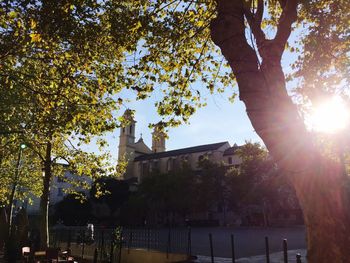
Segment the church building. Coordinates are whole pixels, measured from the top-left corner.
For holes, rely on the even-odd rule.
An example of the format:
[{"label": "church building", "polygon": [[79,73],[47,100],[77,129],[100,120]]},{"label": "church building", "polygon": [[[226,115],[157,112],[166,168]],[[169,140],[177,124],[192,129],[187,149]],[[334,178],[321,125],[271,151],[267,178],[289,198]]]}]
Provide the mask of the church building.
[{"label": "church building", "polygon": [[127,161],[128,163],[126,171],[124,175],[124,179],[128,180],[132,179],[140,182],[143,176],[147,176],[152,171],[157,170],[162,173],[165,173],[180,168],[183,162],[187,162],[193,170],[198,170],[198,163],[201,159],[206,158],[213,162],[222,162],[228,166],[238,166],[241,162],[241,160],[235,153],[238,147],[237,145],[231,146],[228,141],[190,147],[167,151],[165,143],[165,134],[160,131],[155,126],[152,136],[152,146],[150,149],[143,141],[142,137],[135,142],[135,128],[136,122],[132,117],[130,110],[126,110],[123,116],[128,122],[128,124],[120,129],[120,135],[118,159],[121,161]]}]

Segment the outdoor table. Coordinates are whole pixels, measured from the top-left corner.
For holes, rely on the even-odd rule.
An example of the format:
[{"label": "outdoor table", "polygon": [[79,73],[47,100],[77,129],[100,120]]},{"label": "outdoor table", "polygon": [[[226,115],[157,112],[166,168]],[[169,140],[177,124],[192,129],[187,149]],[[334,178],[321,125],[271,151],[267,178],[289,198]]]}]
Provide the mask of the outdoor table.
[{"label": "outdoor table", "polygon": [[46,251],[35,251],[34,254],[34,258],[35,262],[39,261],[40,263],[40,260],[45,260],[46,258]]}]

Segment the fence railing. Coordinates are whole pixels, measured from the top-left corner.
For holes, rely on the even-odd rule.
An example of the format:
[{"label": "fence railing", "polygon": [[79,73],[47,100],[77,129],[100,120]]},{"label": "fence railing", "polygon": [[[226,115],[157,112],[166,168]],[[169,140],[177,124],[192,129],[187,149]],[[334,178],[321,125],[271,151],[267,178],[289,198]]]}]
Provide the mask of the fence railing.
[{"label": "fence railing", "polygon": [[[89,259],[96,263],[100,262],[121,263],[121,248],[125,248],[128,252],[132,249],[136,248],[148,250],[154,250],[166,253],[178,253],[192,255],[192,235],[191,228],[178,228],[174,229],[170,228],[147,228],[143,227],[123,228],[110,229],[96,228],[93,232],[93,236],[89,233],[85,227],[69,227],[53,229],[50,231],[51,237],[50,245],[53,247],[58,247],[62,249],[69,249],[72,253],[72,255],[77,256],[83,259]],[[215,263],[215,244],[213,244],[213,234],[209,233],[208,240],[210,251],[210,257],[211,263]],[[235,238],[232,233],[229,240],[230,244],[232,262],[236,263],[235,242]],[[283,263],[288,263],[288,246],[287,239],[282,239],[283,257]],[[266,235],[265,240],[265,253],[266,263],[270,263],[270,256],[269,239]],[[302,257],[298,252],[295,256],[296,263],[302,263]]]},{"label": "fence railing", "polygon": [[[160,251],[166,253],[178,253],[191,255],[191,228],[176,229],[168,228],[169,229],[159,228],[142,228],[138,227],[132,228],[123,228],[109,229],[95,228],[92,235],[86,228],[75,227],[62,228],[52,229],[50,232],[51,241],[50,239],[50,246],[65,249],[69,249],[73,255],[78,256],[84,259],[92,259],[96,262],[119,262],[120,252],[121,248],[129,249],[137,248]],[[97,256],[97,261],[93,258]]]}]

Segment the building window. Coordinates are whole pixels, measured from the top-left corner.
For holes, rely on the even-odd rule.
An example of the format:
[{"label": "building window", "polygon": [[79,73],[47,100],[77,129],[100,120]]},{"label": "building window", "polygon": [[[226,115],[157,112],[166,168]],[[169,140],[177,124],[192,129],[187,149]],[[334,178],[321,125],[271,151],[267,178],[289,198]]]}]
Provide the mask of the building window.
[{"label": "building window", "polygon": [[173,166],[172,168],[172,161],[173,161],[170,157],[167,161],[167,170],[168,172],[172,170]]},{"label": "building window", "polygon": [[232,164],[232,157],[229,157],[228,159],[228,163],[231,164]]},{"label": "building window", "polygon": [[57,196],[63,196],[63,189],[62,188],[58,188],[58,191]]},{"label": "building window", "polygon": [[124,135],[125,131],[125,127],[122,128],[122,132]]},{"label": "building window", "polygon": [[201,162],[204,158],[203,154],[202,156],[201,154],[198,158],[198,162]]},{"label": "building window", "polygon": [[130,134],[132,134],[132,124],[129,129]]},{"label": "building window", "polygon": [[159,162],[158,161],[154,161],[152,167],[152,171],[157,171],[159,168]]}]

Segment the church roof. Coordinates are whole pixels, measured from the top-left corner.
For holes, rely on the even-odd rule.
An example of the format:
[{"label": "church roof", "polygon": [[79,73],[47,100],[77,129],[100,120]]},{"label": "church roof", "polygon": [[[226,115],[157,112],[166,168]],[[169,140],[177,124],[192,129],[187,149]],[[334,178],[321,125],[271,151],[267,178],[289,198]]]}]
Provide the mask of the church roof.
[{"label": "church roof", "polygon": [[234,155],[236,152],[240,147],[241,146],[237,146],[236,144],[231,147],[225,150],[223,156],[232,155]]},{"label": "church roof", "polygon": [[224,145],[228,143],[229,142],[221,142],[219,143],[209,144],[192,147],[185,148],[174,150],[149,154],[145,154],[140,156],[135,157],[134,161],[141,161],[145,160],[158,159],[168,157],[183,155],[192,153],[201,152],[211,151],[216,150]]},{"label": "church roof", "polygon": [[145,144],[142,138],[142,136],[134,145],[135,151],[143,154],[147,154],[152,153],[151,149]]}]

